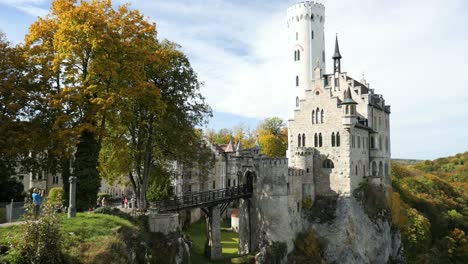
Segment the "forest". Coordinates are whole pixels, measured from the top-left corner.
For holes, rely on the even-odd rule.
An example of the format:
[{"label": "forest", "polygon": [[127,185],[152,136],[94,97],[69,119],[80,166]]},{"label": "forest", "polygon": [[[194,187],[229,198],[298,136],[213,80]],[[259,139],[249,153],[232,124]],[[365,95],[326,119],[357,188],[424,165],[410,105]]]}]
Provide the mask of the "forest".
[{"label": "forest", "polygon": [[392,220],[401,230],[405,253],[408,263],[465,263],[468,258],[468,203],[467,191],[468,183],[468,151],[451,157],[441,158],[431,161],[424,161],[409,165],[396,162],[392,162],[392,181],[393,191],[391,195],[391,204]]}]

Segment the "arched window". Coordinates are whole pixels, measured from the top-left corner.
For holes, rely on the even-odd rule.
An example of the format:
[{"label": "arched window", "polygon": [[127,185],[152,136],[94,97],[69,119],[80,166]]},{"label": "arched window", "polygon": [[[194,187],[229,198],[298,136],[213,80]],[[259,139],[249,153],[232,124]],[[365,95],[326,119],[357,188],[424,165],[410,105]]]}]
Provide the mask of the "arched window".
[{"label": "arched window", "polygon": [[322,147],[323,143],[322,145],[323,142],[322,139],[322,135],[323,134],[319,133],[319,147]]},{"label": "arched window", "polygon": [[296,86],[299,86],[299,76],[296,76]]},{"label": "arched window", "polygon": [[382,161],[380,161],[379,166],[379,175],[380,177],[383,176],[383,165]]},{"label": "arched window", "polygon": [[297,50],[295,50],[294,53],[294,61],[297,61]]},{"label": "arched window", "polygon": [[313,110],[312,113],[312,124],[315,124],[315,110]]},{"label": "arched window", "polygon": [[316,118],[315,123],[318,124],[319,124],[319,113],[320,111],[318,107],[316,110]]},{"label": "arched window", "polygon": [[314,135],[314,147],[318,147],[318,137],[316,132]]},{"label": "arched window", "polygon": [[387,136],[386,139],[386,152],[389,152],[389,140]]},{"label": "arched window", "polygon": [[329,159],[327,159],[323,161],[322,166],[324,168],[325,168],[329,169],[334,168],[334,163]]},{"label": "arched window", "polygon": [[302,135],[298,134],[298,147],[301,147],[301,136]]},{"label": "arched window", "polygon": [[336,146],[339,147],[340,145],[340,134],[341,133],[337,132],[336,137]]},{"label": "arched window", "polygon": [[302,146],[305,147],[306,143],[306,139],[305,134],[302,134]]},{"label": "arched window", "polygon": [[311,20],[314,21],[314,14],[311,15]]},{"label": "arched window", "polygon": [[371,136],[369,142],[370,140],[370,148],[373,149],[374,149],[375,145],[374,147],[374,138],[375,137]]},{"label": "arched window", "polygon": [[299,97],[296,97],[296,107],[299,107]]},{"label": "arched window", "polygon": [[331,139],[332,147],[335,147],[335,133],[333,132],[331,136]]},{"label": "arched window", "polygon": [[298,50],[297,53],[297,59],[299,62],[300,58],[300,50]]},{"label": "arched window", "polygon": [[380,135],[379,137],[379,150],[383,150],[382,145],[382,139]]},{"label": "arched window", "polygon": [[312,29],[311,35],[311,39],[314,39],[314,31]]},{"label": "arched window", "polygon": [[321,123],[325,122],[324,121],[324,112],[322,108],[321,113]]},{"label": "arched window", "polygon": [[355,175],[358,175],[358,165],[355,165]]},{"label": "arched window", "polygon": [[377,176],[378,171],[377,170],[377,165],[375,161],[373,162],[372,163],[372,176]]}]

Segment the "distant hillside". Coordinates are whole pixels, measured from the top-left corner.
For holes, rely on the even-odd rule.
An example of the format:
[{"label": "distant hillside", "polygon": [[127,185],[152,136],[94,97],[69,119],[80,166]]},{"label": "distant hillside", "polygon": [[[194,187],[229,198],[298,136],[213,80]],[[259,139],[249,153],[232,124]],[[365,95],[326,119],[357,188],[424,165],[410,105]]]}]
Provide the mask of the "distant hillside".
[{"label": "distant hillside", "polygon": [[391,197],[392,218],[394,223],[400,227],[408,263],[465,263],[468,258],[468,203],[468,152],[449,157],[437,159],[433,161],[423,161],[415,163],[407,163],[396,161],[392,163],[392,183],[394,191]]},{"label": "distant hillside", "polygon": [[407,159],[392,159],[392,162],[395,162],[400,163],[406,165],[410,165],[423,161],[423,160]]}]

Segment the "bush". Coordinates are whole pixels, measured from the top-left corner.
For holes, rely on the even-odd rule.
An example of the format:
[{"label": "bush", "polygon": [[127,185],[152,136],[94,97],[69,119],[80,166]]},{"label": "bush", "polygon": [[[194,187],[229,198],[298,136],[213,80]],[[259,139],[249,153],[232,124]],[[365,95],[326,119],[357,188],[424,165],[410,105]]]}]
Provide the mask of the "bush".
[{"label": "bush", "polygon": [[55,208],[59,207],[59,208],[63,206],[64,202],[64,190],[63,188],[55,187],[51,189],[50,189],[47,202],[49,204]]},{"label": "bush", "polygon": [[314,233],[311,229],[309,232],[303,233],[298,234],[294,244],[295,244],[294,250],[288,256],[288,263],[300,264],[305,263],[326,263],[322,255],[322,251],[319,243]]},{"label": "bush", "polygon": [[307,209],[311,209],[313,205],[312,199],[309,197],[307,197],[303,199],[302,204],[302,208]]},{"label": "bush", "polygon": [[276,242],[276,241],[267,247],[265,255],[265,263],[277,264],[282,263],[283,258],[286,256],[287,251],[287,247],[286,243],[282,242]]},{"label": "bush", "polygon": [[56,214],[53,208],[49,205],[44,206],[39,220],[33,222],[33,216],[32,212],[33,207],[32,203],[27,205],[29,210],[25,217],[26,218],[26,222],[21,230],[21,234],[11,242],[11,248],[8,254],[4,259],[11,263],[49,263],[53,264],[58,263],[63,263],[63,257],[61,252],[62,238],[61,240],[60,230],[61,220],[60,215]]}]

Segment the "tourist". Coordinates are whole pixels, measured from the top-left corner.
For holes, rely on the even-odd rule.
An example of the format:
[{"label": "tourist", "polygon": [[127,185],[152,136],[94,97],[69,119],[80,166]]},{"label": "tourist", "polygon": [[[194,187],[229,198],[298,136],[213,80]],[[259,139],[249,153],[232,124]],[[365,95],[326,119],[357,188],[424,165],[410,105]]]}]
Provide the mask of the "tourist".
[{"label": "tourist", "polygon": [[124,196],[124,208],[128,208],[128,200],[126,196]]},{"label": "tourist", "polygon": [[36,187],[33,191],[32,196],[33,205],[34,205],[33,209],[34,219],[37,219],[39,216],[40,210],[40,206],[42,201],[42,197],[37,188]]}]

